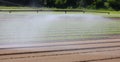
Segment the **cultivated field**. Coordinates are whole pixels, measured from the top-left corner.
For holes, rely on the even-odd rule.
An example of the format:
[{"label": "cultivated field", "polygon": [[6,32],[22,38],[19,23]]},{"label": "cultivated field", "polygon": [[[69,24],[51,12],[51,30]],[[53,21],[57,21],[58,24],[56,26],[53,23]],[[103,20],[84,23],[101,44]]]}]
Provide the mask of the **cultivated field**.
[{"label": "cultivated field", "polygon": [[105,17],[96,15],[86,14],[56,14],[58,15],[54,14],[40,14],[42,13],[34,14],[13,13],[11,14],[5,13],[1,13],[0,16],[0,62],[116,62],[120,61],[120,18],[118,17],[107,16]]}]

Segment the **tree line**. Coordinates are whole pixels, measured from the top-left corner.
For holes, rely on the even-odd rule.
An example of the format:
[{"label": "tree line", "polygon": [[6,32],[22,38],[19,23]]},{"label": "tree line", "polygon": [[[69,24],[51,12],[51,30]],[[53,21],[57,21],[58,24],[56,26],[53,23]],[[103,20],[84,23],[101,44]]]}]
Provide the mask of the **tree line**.
[{"label": "tree line", "polygon": [[28,6],[41,7],[56,8],[83,8],[98,9],[109,9],[120,10],[120,0],[0,0],[0,5],[7,6]]}]

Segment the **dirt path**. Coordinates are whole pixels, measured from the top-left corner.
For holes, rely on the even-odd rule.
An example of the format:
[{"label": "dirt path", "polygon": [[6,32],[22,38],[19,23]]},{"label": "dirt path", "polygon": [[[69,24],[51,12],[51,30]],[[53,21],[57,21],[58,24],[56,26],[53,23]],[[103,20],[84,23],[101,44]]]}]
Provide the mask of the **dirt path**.
[{"label": "dirt path", "polygon": [[0,62],[118,62],[120,59],[120,39],[102,39],[100,40],[95,40],[79,41],[62,42],[48,43],[32,44],[23,44],[22,46],[20,45],[1,45],[0,50]]}]

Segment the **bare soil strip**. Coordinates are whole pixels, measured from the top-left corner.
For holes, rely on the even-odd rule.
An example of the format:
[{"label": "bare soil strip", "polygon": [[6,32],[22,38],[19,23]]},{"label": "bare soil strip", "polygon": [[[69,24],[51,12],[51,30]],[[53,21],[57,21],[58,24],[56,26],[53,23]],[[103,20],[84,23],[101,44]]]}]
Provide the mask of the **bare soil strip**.
[{"label": "bare soil strip", "polygon": [[1,45],[0,50],[0,62],[100,62],[98,61],[103,62],[107,61],[112,62],[114,62],[120,60],[120,39],[105,39],[101,40],[96,40],[78,41],[62,42],[48,43],[32,44],[23,44],[23,46],[17,45],[13,45],[13,47],[10,43],[10,45]]},{"label": "bare soil strip", "polygon": [[77,62],[89,62],[98,61],[109,60],[116,59],[120,59],[120,57],[110,57],[112,58],[108,58],[98,59],[91,60],[79,61],[74,61]]}]

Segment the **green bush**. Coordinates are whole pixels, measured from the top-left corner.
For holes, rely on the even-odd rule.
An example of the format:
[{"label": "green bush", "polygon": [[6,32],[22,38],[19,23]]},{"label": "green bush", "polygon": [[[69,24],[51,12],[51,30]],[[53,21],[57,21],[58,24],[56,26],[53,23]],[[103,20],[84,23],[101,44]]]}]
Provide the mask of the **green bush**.
[{"label": "green bush", "polygon": [[109,6],[118,11],[119,9],[120,11],[120,0],[108,0],[109,4]]}]

